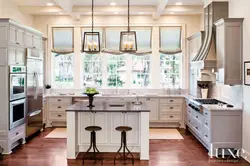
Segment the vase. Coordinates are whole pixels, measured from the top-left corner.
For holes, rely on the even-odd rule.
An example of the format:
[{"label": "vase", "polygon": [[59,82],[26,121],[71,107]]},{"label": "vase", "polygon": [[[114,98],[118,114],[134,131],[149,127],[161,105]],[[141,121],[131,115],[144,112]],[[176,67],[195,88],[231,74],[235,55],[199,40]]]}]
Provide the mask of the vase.
[{"label": "vase", "polygon": [[96,107],[93,105],[94,97],[95,95],[98,94],[98,93],[95,94],[86,94],[89,98],[89,105],[86,106],[90,108]]}]

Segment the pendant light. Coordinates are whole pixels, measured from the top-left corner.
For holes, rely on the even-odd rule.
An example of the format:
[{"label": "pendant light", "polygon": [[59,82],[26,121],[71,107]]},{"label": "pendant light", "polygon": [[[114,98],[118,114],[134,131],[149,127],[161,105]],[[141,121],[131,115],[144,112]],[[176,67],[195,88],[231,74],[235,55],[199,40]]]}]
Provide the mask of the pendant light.
[{"label": "pendant light", "polygon": [[100,51],[100,33],[98,32],[94,32],[94,0],[92,0],[92,31],[90,32],[84,32],[84,37],[83,42],[82,51],[88,53],[99,53]]},{"label": "pendant light", "polygon": [[137,45],[136,32],[134,31],[130,31],[130,0],[128,0],[128,30],[126,31],[122,31],[120,34],[120,51],[123,52],[127,53],[136,52],[137,50]]}]

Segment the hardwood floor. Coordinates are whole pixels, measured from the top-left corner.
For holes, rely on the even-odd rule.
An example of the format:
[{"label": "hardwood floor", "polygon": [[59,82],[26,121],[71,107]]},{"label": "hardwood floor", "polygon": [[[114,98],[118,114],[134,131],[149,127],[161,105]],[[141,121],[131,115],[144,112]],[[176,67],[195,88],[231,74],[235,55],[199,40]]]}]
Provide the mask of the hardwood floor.
[{"label": "hardwood floor", "polygon": [[[150,140],[150,162],[136,160],[134,166],[232,166],[250,166],[250,164],[242,160],[241,160],[236,163],[229,163],[225,162],[221,164],[219,160],[210,159],[205,148],[188,132],[185,132],[185,130],[180,130],[181,133],[185,140]],[[81,166],[82,162],[81,158],[83,154],[80,154],[77,160],[66,160],[66,139],[47,139],[43,138],[53,129],[47,129],[36,137],[32,139],[22,146],[13,151],[12,155],[4,156],[0,162],[0,166],[67,166]],[[105,158],[103,166],[113,166],[113,158],[114,154],[104,154],[104,158]],[[95,164],[91,161],[87,161],[85,165],[88,166],[98,166],[102,164],[98,163]],[[120,166],[124,164],[116,164],[116,166]],[[131,163],[126,165],[132,165]]]}]

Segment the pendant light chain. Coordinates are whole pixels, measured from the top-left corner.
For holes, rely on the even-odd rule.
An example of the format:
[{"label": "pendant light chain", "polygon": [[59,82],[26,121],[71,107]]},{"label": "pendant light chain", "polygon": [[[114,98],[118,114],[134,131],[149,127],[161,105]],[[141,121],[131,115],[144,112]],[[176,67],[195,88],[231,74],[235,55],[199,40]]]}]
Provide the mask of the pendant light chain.
[{"label": "pendant light chain", "polygon": [[130,0],[128,0],[128,33],[130,30]]},{"label": "pendant light chain", "polygon": [[92,34],[94,30],[94,0],[92,0]]}]

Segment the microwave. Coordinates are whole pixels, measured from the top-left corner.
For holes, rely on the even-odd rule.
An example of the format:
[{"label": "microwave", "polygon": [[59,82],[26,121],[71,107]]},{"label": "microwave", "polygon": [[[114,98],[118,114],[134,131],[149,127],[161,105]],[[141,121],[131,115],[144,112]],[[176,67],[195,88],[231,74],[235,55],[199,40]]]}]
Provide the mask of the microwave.
[{"label": "microwave", "polygon": [[10,66],[9,77],[9,89],[10,99],[8,100],[12,101],[24,98],[26,97],[26,67],[24,66]]}]

